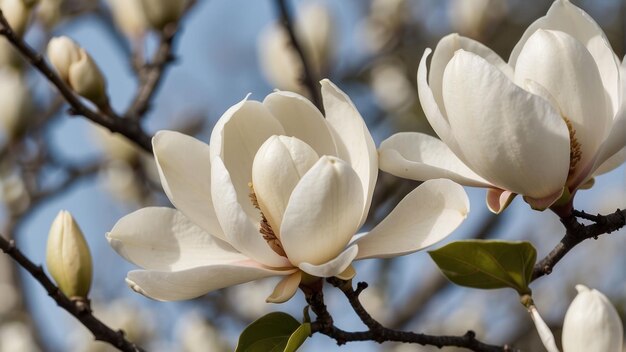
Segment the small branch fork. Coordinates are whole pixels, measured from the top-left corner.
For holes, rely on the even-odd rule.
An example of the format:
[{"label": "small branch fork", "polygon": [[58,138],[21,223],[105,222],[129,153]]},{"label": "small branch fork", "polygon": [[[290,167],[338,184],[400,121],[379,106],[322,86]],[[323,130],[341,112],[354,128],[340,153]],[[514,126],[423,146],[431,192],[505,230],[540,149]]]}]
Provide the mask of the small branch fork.
[{"label": "small branch fork", "polygon": [[345,281],[335,278],[328,278],[328,282],[343,292],[355,312],[369,329],[365,331],[351,332],[345,331],[335,326],[333,319],[326,307],[321,286],[315,288],[307,287],[301,287],[305,295],[307,302],[317,317],[311,324],[312,333],[321,333],[335,340],[339,346],[348,342],[361,341],[375,341],[379,343],[390,341],[435,346],[440,348],[446,346],[460,347],[479,352],[505,352],[514,351],[509,347],[486,344],[476,339],[474,331],[468,331],[464,336],[439,336],[394,330],[385,327],[373,318],[362,305],[359,299],[360,293],[367,288],[367,283],[359,282],[354,290],[351,281]]},{"label": "small branch fork", "polygon": [[[620,229],[626,225],[626,210],[618,210],[613,213],[606,215],[594,215],[588,214],[583,211],[574,210],[570,216],[560,219],[566,229],[566,233],[559,243],[555,247],[547,256],[535,264],[532,277],[533,281],[545,275],[550,274],[558,262],[574,247],[585,240],[593,238],[596,239],[601,235],[608,234]],[[579,222],[578,218],[593,222],[587,226]]]},{"label": "small branch fork", "polygon": [[71,314],[83,324],[88,329],[92,332],[96,340],[108,342],[122,351],[129,352],[143,352],[144,350],[139,346],[127,340],[121,330],[115,331],[96,318],[88,306],[85,302],[71,300],[61,292],[45,273],[42,268],[31,261],[16,247],[14,240],[7,240],[0,235],[0,249],[11,257],[21,266],[29,272],[44,288],[50,297],[54,299],[58,305]]}]

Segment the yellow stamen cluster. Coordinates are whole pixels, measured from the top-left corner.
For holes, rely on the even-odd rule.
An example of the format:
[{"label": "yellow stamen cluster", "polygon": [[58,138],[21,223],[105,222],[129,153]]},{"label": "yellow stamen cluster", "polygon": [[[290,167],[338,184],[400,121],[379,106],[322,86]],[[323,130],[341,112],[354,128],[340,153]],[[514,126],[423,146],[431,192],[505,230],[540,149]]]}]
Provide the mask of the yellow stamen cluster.
[{"label": "yellow stamen cluster", "polygon": [[580,144],[576,137],[576,132],[571,122],[568,118],[563,116],[563,120],[564,120],[567,126],[569,132],[570,142],[570,158],[569,171],[568,176],[571,176],[575,171],[577,165],[580,161],[582,157],[581,145]]},{"label": "yellow stamen cluster", "polygon": [[252,183],[248,183],[250,190],[249,197],[254,207],[260,211],[261,215],[261,219],[259,231],[263,236],[263,238],[268,244],[273,251],[282,256],[286,257],[286,254],[284,250],[280,241],[260,208],[258,200]]}]

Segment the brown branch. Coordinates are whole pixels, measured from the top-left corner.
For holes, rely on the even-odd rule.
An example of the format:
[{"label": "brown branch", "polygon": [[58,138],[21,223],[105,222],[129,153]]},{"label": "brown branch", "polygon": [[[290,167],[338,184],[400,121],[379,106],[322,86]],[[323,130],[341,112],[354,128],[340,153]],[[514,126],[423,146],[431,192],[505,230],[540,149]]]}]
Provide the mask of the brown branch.
[{"label": "brown branch", "polygon": [[319,89],[316,83],[317,79],[314,74],[309,61],[305,52],[296,35],[292,19],[287,8],[286,0],[276,0],[275,3],[280,19],[282,25],[288,34],[291,44],[299,57],[302,64],[302,82],[309,92],[313,103],[320,111],[324,111]]},{"label": "brown branch", "polygon": [[468,331],[464,336],[448,336],[444,335],[438,336],[389,329],[383,326],[373,318],[369,314],[361,304],[358,297],[361,292],[368,286],[364,283],[359,283],[356,290],[352,289],[351,281],[343,281],[330,277],[329,282],[340,289],[346,296],[352,307],[362,321],[369,329],[365,331],[349,332],[336,327],[330,314],[324,302],[323,291],[319,289],[302,288],[308,304],[317,317],[311,325],[312,333],[318,332],[334,339],[338,345],[356,341],[375,341],[379,343],[390,341],[408,343],[414,343],[422,345],[430,345],[438,347],[451,346],[466,348],[473,351],[484,352],[500,352],[513,351],[509,346],[498,346],[486,344],[476,339],[474,331]]},{"label": "brown branch", "polygon": [[[550,253],[540,261],[535,264],[532,279],[533,281],[543,276],[551,273],[555,265],[574,247],[585,240],[592,238],[596,238],[601,235],[608,234],[626,226],[626,210],[618,210],[613,213],[608,215],[590,215],[584,212],[574,210],[571,216],[560,219],[566,229],[566,234]],[[577,218],[581,218],[587,220],[594,222],[589,225],[584,225],[579,222]]]},{"label": "brown branch", "polygon": [[81,100],[65,82],[56,74],[55,70],[48,65],[41,54],[36,51],[15,33],[0,9],[0,35],[5,37],[20,53],[27,61],[45,76],[47,80],[51,82],[70,105],[72,114],[81,115],[92,121],[101,125],[107,128],[112,132],[120,133],[148,152],[152,152],[151,137],[144,132],[138,122],[121,118],[110,111],[105,112],[97,110],[93,110],[84,104]]},{"label": "brown branch", "polygon": [[76,318],[87,328],[92,332],[96,340],[107,342],[119,349],[123,351],[136,352],[140,352],[144,351],[141,347],[127,340],[121,330],[115,331],[103,323],[94,316],[88,306],[83,302],[74,301],[65,296],[43,271],[42,267],[35,264],[22,253],[15,245],[13,240],[7,240],[0,235],[0,249],[31,274],[44,288],[50,297],[55,300],[57,304]]}]

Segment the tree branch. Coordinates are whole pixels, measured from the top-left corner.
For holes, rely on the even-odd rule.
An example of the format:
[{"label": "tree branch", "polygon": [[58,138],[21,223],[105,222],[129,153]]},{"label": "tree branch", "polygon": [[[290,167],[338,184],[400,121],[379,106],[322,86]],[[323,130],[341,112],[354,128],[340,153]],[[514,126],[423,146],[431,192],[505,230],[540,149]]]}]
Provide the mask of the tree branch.
[{"label": "tree branch", "polygon": [[71,300],[61,292],[58,288],[43,271],[42,267],[35,264],[22,253],[15,245],[13,240],[7,240],[0,235],[0,249],[5,253],[12,257],[15,261],[32,275],[44,288],[47,292],[49,296],[55,300],[57,304],[71,314],[93,333],[96,340],[107,342],[119,349],[126,352],[143,352],[144,350],[139,346],[127,340],[121,330],[115,331],[103,323],[94,316],[89,308],[85,303]]},{"label": "tree branch", "polygon": [[464,336],[439,336],[394,330],[384,327],[367,312],[358,299],[359,294],[367,287],[367,283],[358,283],[356,291],[352,287],[351,281],[344,281],[331,277],[328,281],[344,293],[354,310],[362,321],[370,329],[366,331],[350,332],[337,328],[325,304],[322,290],[302,287],[306,300],[317,317],[311,325],[313,333],[318,332],[334,339],[338,345],[356,341],[375,341],[379,343],[390,341],[428,345],[439,347],[450,346],[460,347],[479,352],[507,352],[513,350],[508,346],[498,346],[486,344],[476,339],[474,331],[468,331]]},{"label": "tree branch", "polygon": [[[613,213],[608,215],[591,215],[581,211],[574,210],[571,216],[560,219],[566,229],[566,234],[550,253],[540,261],[535,264],[532,277],[533,281],[543,276],[551,273],[555,265],[573,248],[580,243],[587,239],[596,238],[601,235],[610,233],[620,229],[626,225],[626,210],[618,210]],[[589,225],[584,225],[577,220],[578,217],[587,220],[594,222]]]},{"label": "tree branch", "polygon": [[314,77],[314,73],[305,52],[296,35],[292,19],[287,8],[286,0],[276,0],[275,3],[280,19],[282,25],[288,34],[292,46],[299,57],[302,64],[302,82],[309,92],[314,105],[323,112],[323,107],[321,99],[319,87],[316,83],[318,77]]},{"label": "tree branch", "polygon": [[107,128],[112,132],[120,133],[148,152],[152,153],[151,137],[145,133],[138,122],[127,119],[123,119],[116,115],[111,111],[104,112],[97,110],[93,110],[84,104],[81,100],[73,91],[56,73],[46,62],[41,54],[40,54],[31,47],[13,31],[0,9],[0,35],[5,37],[20,53],[24,58],[51,82],[70,105],[72,114],[81,115],[92,121],[101,125]]}]

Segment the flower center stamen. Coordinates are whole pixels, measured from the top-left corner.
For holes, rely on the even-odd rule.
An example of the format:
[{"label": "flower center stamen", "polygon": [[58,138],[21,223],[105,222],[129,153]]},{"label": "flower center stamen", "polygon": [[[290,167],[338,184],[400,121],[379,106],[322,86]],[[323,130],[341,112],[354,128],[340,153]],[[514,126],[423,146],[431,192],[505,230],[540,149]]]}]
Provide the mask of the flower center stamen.
[{"label": "flower center stamen", "polygon": [[570,120],[567,117],[563,116],[562,117],[566,124],[569,132],[570,142],[570,162],[569,166],[568,179],[575,171],[576,167],[582,158],[582,152],[580,143],[576,137],[576,132]]},{"label": "flower center stamen", "polygon": [[281,256],[287,257],[282,245],[261,209],[252,183],[250,182],[248,185],[250,189],[249,197],[254,207],[260,211],[261,217],[259,231],[272,250]]}]

